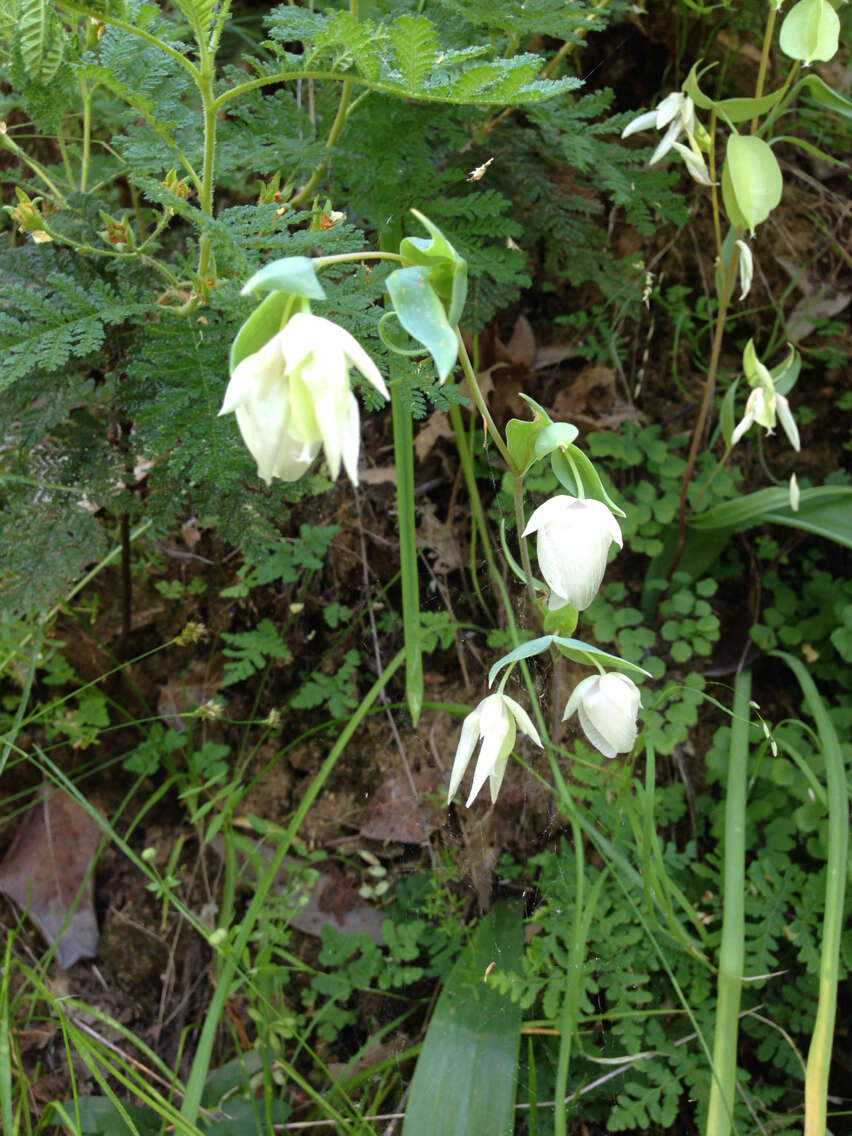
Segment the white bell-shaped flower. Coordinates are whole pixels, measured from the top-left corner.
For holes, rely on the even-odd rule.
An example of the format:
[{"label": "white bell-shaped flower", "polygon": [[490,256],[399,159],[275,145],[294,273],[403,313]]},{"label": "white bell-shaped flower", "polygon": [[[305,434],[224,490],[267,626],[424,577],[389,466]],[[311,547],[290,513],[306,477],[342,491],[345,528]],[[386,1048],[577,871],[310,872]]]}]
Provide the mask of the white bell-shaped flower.
[{"label": "white bell-shaped flower", "polygon": [[755,387],[751,392],[747,400],[744,417],[732,432],[731,445],[735,445],[755,422],[764,427],[769,435],[773,433],[777,418],[795,451],[800,451],[800,439],[798,429],[789,407],[788,399],[776,391],[770,379],[766,384]]},{"label": "white bell-shaped flower", "polygon": [[492,802],[496,801],[511,751],[515,743],[517,727],[537,745],[542,744],[537,731],[525,710],[513,699],[501,693],[496,693],[485,698],[464,720],[451,774],[448,796],[448,804],[457,791],[477,743],[481,740],[482,744],[474,773],[472,785],[466,806],[470,806],[489,777]]},{"label": "white bell-shaped flower", "polygon": [[341,463],[355,485],[360,444],[360,420],[358,404],[349,384],[349,367],[354,367],[387,399],[390,394],[376,365],[353,336],[333,322],[306,312],[294,314],[285,327],[261,348],[237,364],[229,382],[220,414],[235,412],[243,440],[257,462],[259,476],[268,483],[275,477],[292,481],[302,476],[323,446],[332,478],[338,477]]},{"label": "white bell-shaped flower", "polygon": [[612,512],[600,501],[560,495],[547,500],[533,512],[524,531],[524,537],[538,531],[537,549],[539,568],[551,592],[549,603],[551,609],[570,603],[578,612],[589,606],[599,589],[606,566],[610,544],[623,545],[621,530]]},{"label": "white bell-shaped flower", "polygon": [[565,708],[564,721],[577,711],[583,731],[591,744],[607,758],[612,758],[618,753],[629,753],[635,744],[637,733],[637,717],[640,704],[640,693],[638,687],[626,675],[616,672],[592,676],[581,681],[574,690]]}]

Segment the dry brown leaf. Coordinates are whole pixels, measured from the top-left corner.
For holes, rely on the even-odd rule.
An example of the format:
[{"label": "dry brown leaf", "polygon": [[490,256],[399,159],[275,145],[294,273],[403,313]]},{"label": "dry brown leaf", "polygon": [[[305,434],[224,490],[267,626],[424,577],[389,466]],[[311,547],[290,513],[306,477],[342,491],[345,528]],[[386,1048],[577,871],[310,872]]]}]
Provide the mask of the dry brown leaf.
[{"label": "dry brown leaf", "polygon": [[415,455],[421,462],[425,459],[439,439],[455,439],[455,433],[446,412],[434,411],[424,425],[419,430],[414,440]]},{"label": "dry brown leaf", "polygon": [[359,471],[358,476],[360,483],[375,485],[387,483],[396,485],[397,481],[397,473],[395,465],[367,468]]},{"label": "dry brown leaf", "polygon": [[412,775],[418,791],[418,798],[414,797],[407,776],[395,777],[385,781],[373,796],[368,812],[360,828],[360,835],[368,839],[413,844],[421,844],[428,840],[429,835],[443,824],[446,810],[425,799],[425,794],[435,792],[439,785],[441,778],[437,771],[428,771]]},{"label": "dry brown leaf", "polygon": [[[24,818],[0,867],[0,890],[28,913],[49,944],[57,943],[56,957],[60,965],[67,969],[79,959],[97,955],[99,935],[93,904],[92,877],[86,879],[101,837],[101,828],[78,803],[64,792],[43,787],[39,793],[39,799]],[[82,894],[64,933],[57,939],[82,888]]]},{"label": "dry brown leaf", "polygon": [[570,420],[581,414],[596,417],[600,417],[609,411],[615,399],[615,372],[613,368],[605,365],[591,365],[584,368],[561,389],[554,400],[552,410],[552,417],[557,421]]},{"label": "dry brown leaf", "polygon": [[436,573],[446,574],[450,571],[463,568],[466,563],[464,549],[452,525],[439,519],[436,514],[436,505],[427,499],[420,506],[418,512],[417,542],[435,557],[432,566]]}]

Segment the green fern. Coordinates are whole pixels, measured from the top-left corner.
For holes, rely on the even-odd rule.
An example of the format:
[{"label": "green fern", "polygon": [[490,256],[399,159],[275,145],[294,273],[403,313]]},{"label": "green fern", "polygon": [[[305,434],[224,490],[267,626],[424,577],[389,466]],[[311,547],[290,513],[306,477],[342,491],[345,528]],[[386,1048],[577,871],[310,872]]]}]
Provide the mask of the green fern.
[{"label": "green fern", "polygon": [[27,75],[36,82],[46,85],[55,76],[63,61],[66,35],[64,28],[49,0],[18,0],[17,45]]}]

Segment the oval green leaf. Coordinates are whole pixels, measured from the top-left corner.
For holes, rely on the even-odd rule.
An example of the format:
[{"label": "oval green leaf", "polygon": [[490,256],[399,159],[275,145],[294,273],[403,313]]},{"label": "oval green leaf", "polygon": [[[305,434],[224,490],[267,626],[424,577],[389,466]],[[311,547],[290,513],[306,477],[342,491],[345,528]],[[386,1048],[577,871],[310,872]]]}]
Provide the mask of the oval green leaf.
[{"label": "oval green leaf", "polygon": [[839,43],[840,19],[828,0],[800,0],[787,14],[782,24],[779,39],[781,50],[791,58],[808,63],[815,61],[825,62],[833,58],[837,51]]},{"label": "oval green leaf", "polygon": [[325,299],[325,293],[317,277],[313,261],[309,257],[295,256],[280,259],[270,263],[253,275],[242,289],[242,295],[258,292],[280,291],[315,300]]},{"label": "oval green leaf", "polygon": [[387,277],[386,286],[395,311],[403,328],[428,350],[434,360],[441,382],[445,380],[455,365],[458,349],[456,334],[449,322],[443,305],[433,287],[429,268],[423,264],[395,270]]},{"label": "oval green leaf", "polygon": [[732,134],[728,140],[725,166],[723,171],[722,186],[723,198],[728,216],[734,226],[750,229],[753,233],[756,226],[766,219],[780,201],[783,187],[783,181],[779,165],[769,145],[755,136]]}]

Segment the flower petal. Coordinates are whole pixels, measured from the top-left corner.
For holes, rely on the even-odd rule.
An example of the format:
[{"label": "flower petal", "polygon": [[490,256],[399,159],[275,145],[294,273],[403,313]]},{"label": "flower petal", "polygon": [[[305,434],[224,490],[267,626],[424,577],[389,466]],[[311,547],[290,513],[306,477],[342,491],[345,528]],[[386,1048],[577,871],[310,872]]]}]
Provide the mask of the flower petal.
[{"label": "flower petal", "polygon": [[526,711],[518,702],[508,696],[503,695],[503,700],[521,731],[537,745],[541,747],[542,745],[539,734]]},{"label": "flower petal", "polygon": [[464,719],[452,769],[448,792],[448,804],[451,801],[458,789],[480,735],[481,705]]},{"label": "flower petal", "polygon": [[775,407],[779,421],[792,446],[797,452],[800,451],[800,439],[797,425],[790,411],[788,400],[783,396],[776,393],[775,400]]}]

